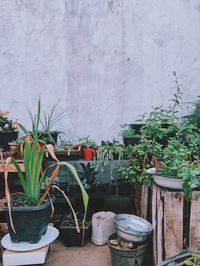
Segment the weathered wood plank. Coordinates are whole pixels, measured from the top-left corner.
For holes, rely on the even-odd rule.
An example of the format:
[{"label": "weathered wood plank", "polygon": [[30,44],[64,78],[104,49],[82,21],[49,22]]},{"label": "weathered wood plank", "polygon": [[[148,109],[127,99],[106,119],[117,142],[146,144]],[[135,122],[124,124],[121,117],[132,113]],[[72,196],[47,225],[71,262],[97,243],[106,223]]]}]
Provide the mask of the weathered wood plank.
[{"label": "weathered wood plank", "polygon": [[158,187],[157,189],[157,262],[159,266],[161,262],[162,262],[164,257],[163,256],[163,250],[164,246],[163,239],[163,205],[162,192]]},{"label": "weathered wood plank", "polygon": [[189,244],[192,249],[192,252],[195,252],[200,251],[200,191],[194,191],[193,194],[193,198],[191,203],[190,220],[190,229],[189,240]]},{"label": "weathered wood plank", "polygon": [[149,216],[148,218],[149,206],[149,190],[147,186],[143,185],[142,184],[141,192],[141,196],[140,211],[140,217],[141,217],[148,220]]},{"label": "weathered wood plank", "polygon": [[135,214],[136,216],[140,216],[141,202],[141,188],[136,188],[138,189],[134,189],[132,201],[132,204],[133,214]]},{"label": "weathered wood plank", "polygon": [[[165,248],[164,253],[164,257],[165,259],[177,254],[178,253],[183,250],[183,192],[169,192],[167,191],[163,193],[164,199],[164,246]],[[173,265],[175,264],[171,264],[169,265]]]},{"label": "weathered wood plank", "polygon": [[155,185],[153,185],[152,194],[152,224],[154,228],[153,235],[153,259],[154,265],[157,265],[157,202],[156,204],[157,196],[157,186]]}]

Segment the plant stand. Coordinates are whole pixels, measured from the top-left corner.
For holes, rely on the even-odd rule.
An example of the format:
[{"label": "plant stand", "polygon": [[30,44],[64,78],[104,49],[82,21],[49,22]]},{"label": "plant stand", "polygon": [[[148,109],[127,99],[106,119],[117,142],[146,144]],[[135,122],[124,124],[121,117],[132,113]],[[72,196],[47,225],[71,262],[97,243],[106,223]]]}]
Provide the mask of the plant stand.
[{"label": "plant stand", "polygon": [[3,266],[17,266],[25,265],[44,264],[46,260],[47,254],[49,249],[49,245],[46,246],[36,250],[30,251],[19,252],[15,251],[11,251],[6,249],[3,253]]},{"label": "plant stand", "polygon": [[[200,238],[200,218],[199,214],[200,210],[200,191],[193,191],[192,201],[187,209],[184,199],[184,192],[180,191],[174,191],[161,188],[156,185],[153,186],[152,203],[152,223],[154,227],[153,244],[153,249],[154,265],[160,265],[162,261],[175,255],[182,251],[185,248],[183,242],[185,237],[184,232],[188,232],[187,235],[189,239],[188,245],[192,252],[196,252],[199,250]],[[176,265],[175,263],[170,263],[169,266]],[[188,216],[186,217],[187,212],[188,212]]]},{"label": "plant stand", "polygon": [[6,234],[2,239],[1,243],[4,249],[3,254],[3,266],[10,266],[40,264],[44,264],[46,259],[47,254],[51,243],[58,237],[59,233],[57,229],[51,226],[48,226],[47,232],[43,235],[40,241],[36,244],[32,244],[25,242],[17,243],[13,243],[12,244],[11,239],[9,234]]}]

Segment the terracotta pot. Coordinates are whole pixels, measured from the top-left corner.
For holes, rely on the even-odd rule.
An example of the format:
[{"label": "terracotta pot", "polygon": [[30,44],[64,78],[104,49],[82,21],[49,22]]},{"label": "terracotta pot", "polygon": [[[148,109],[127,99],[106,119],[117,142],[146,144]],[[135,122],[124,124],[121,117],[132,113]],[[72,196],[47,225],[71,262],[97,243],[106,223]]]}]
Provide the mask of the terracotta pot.
[{"label": "terracotta pot", "polygon": [[94,157],[96,152],[95,149],[91,148],[83,148],[83,153],[85,161],[86,160],[92,160]]}]

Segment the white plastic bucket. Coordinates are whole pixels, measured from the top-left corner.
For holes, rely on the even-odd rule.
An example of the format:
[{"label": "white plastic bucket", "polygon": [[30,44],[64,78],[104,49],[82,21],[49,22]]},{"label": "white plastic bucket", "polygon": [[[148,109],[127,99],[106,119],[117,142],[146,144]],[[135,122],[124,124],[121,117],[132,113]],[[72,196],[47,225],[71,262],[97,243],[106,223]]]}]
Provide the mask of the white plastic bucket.
[{"label": "white plastic bucket", "polygon": [[95,213],[92,217],[92,242],[97,245],[102,245],[106,244],[109,236],[115,232],[114,219],[115,213],[111,212],[106,212],[102,211],[102,212]]}]

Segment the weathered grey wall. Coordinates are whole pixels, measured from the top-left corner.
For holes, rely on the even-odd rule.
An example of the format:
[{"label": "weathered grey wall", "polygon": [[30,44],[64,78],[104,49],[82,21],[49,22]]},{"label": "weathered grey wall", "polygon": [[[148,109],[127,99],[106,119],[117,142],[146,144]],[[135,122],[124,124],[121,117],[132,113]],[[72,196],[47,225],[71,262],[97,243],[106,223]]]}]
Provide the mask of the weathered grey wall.
[{"label": "weathered grey wall", "polygon": [[26,109],[27,104],[31,109],[35,109],[38,95],[42,97],[43,108],[47,110],[57,99],[62,98],[60,111],[67,109],[66,116],[58,126],[58,128],[70,130],[74,137],[88,135],[97,140],[116,137],[120,124],[126,122],[132,122],[136,119],[137,115],[149,110],[154,105],[166,104],[173,88],[172,71],[176,70],[183,86],[184,100],[194,100],[199,93],[200,75],[200,0],[195,0],[0,0],[0,109],[8,109],[13,117],[19,118],[25,125],[29,124]]}]

